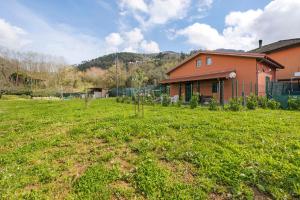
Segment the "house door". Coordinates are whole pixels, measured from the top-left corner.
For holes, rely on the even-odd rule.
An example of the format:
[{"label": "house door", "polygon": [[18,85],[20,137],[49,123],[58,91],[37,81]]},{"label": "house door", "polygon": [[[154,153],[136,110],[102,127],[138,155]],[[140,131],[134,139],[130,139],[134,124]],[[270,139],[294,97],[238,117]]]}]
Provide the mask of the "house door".
[{"label": "house door", "polygon": [[265,92],[267,97],[269,97],[270,91],[269,92],[270,88],[270,77],[268,76],[266,76],[265,81]]},{"label": "house door", "polygon": [[224,105],[224,81],[223,80],[219,82],[219,87],[220,93],[219,91],[220,99],[220,104],[223,105]]},{"label": "house door", "polygon": [[192,94],[192,83],[191,82],[187,82],[185,85],[185,101],[188,102],[190,101]]}]

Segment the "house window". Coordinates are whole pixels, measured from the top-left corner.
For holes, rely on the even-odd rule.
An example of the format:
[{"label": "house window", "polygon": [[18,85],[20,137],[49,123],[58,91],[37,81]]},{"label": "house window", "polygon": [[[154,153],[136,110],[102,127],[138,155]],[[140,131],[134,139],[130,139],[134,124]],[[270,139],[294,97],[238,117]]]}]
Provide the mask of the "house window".
[{"label": "house window", "polygon": [[201,59],[197,59],[196,62],[196,66],[197,68],[201,67],[202,63],[202,60]]},{"label": "house window", "polygon": [[217,93],[218,91],[218,82],[213,82],[212,85],[212,93]]},{"label": "house window", "polygon": [[211,57],[206,57],[206,63],[207,65],[211,65],[212,64],[212,60]]}]

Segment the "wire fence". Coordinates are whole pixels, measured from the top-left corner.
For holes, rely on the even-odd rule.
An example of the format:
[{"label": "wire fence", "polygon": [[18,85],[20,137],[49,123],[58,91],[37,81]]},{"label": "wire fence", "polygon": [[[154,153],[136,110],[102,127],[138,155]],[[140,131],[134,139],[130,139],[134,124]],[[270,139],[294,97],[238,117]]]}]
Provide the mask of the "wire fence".
[{"label": "wire fence", "polygon": [[[108,91],[110,97],[123,96],[127,96],[131,97],[135,95],[138,91],[140,89],[136,88],[126,88],[123,87],[119,88],[113,88]],[[148,85],[146,86],[141,88],[142,93],[149,94],[153,95],[157,97],[161,96],[162,93],[164,93],[163,87],[159,86],[152,85]]]},{"label": "wire fence", "polygon": [[280,102],[282,107],[285,108],[289,107],[288,106],[288,100],[290,97],[295,98],[300,98],[300,82],[298,81],[294,82],[271,82],[271,83],[268,88],[268,97],[271,98],[272,98]]}]

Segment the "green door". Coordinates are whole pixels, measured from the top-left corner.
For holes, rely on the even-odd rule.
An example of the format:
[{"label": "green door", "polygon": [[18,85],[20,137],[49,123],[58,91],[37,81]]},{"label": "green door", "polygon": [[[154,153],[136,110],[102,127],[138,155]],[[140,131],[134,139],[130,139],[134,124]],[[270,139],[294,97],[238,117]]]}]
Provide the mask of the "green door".
[{"label": "green door", "polygon": [[190,101],[192,94],[192,83],[191,82],[187,82],[185,85],[185,101],[188,102]]},{"label": "green door", "polygon": [[266,89],[265,87],[266,96],[269,97],[270,92],[269,94],[270,86],[270,77],[266,76],[265,85]]}]

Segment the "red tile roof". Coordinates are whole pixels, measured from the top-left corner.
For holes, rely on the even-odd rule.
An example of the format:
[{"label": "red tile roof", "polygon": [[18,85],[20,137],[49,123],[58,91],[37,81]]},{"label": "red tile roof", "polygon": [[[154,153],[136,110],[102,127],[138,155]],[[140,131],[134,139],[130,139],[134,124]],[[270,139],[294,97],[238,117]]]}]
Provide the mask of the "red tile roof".
[{"label": "red tile roof", "polygon": [[287,48],[294,46],[300,46],[300,38],[293,38],[295,39],[282,40],[266,45],[265,45],[260,48],[255,49],[248,52],[255,53],[268,53],[282,49]]}]

